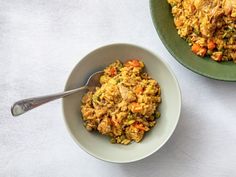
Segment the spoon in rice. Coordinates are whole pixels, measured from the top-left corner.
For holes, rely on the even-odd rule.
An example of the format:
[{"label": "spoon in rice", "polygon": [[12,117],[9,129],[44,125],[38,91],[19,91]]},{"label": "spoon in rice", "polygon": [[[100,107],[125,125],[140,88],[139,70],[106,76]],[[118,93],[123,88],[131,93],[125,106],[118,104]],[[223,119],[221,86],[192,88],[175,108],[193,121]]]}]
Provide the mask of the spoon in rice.
[{"label": "spoon in rice", "polygon": [[96,72],[91,75],[90,76],[85,85],[79,88],[74,89],[66,91],[59,93],[43,96],[30,98],[26,99],[20,100],[14,103],[11,108],[11,112],[13,116],[18,116],[22,114],[39,106],[57,99],[65,97],[83,90],[87,89],[92,91],[93,90],[97,87],[100,86],[100,78],[104,72],[103,71],[99,71],[97,72]]}]

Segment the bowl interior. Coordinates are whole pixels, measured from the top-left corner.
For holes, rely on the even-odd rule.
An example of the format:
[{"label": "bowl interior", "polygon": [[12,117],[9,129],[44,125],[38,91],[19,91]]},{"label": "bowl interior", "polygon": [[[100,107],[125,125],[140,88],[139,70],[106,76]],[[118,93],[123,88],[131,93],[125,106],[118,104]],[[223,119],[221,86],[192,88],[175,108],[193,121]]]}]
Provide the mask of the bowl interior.
[{"label": "bowl interior", "polygon": [[158,121],[156,126],[149,132],[146,135],[141,143],[133,143],[127,146],[115,144],[111,144],[108,137],[102,136],[97,133],[93,133],[89,132],[84,128],[80,110],[82,93],[79,93],[63,98],[63,106],[65,121],[71,134],[74,139],[81,147],[83,149],[90,154],[98,158],[106,161],[122,163],[135,161],[148,156],[157,150],[166,142],[173,132],[175,128],[179,118],[181,103],[180,91],[176,80],[168,66],[155,55],[145,49],[133,45],[125,44],[114,44],[100,48],[92,52],[83,58],[77,65],[72,72],[66,84],[65,90],[76,88],[83,85],[86,81],[91,73],[103,69],[117,59],[119,59],[124,62],[126,59],[137,58],[145,62],[146,70],[150,75],[152,77],[159,82],[162,90],[161,96],[163,101],[160,107],[161,117]]},{"label": "bowl interior", "polygon": [[168,50],[173,56],[178,61],[183,65],[189,69],[199,74],[215,79],[229,81],[236,81],[236,64],[232,62],[226,62],[218,63],[212,60],[208,57],[204,58],[204,59],[192,53],[190,47],[187,42],[180,38],[174,25],[173,18],[170,5],[167,2],[167,0],[150,0],[150,6],[154,25],[163,43]]}]

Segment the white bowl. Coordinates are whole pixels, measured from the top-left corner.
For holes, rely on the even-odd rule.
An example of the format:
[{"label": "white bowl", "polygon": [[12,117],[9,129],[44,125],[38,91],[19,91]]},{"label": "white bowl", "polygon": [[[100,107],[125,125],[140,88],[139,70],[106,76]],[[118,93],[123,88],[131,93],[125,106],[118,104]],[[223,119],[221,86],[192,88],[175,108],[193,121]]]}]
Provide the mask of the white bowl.
[{"label": "white bowl", "polygon": [[111,162],[122,163],[133,162],[144,158],[152,154],[162,147],[165,144],[172,134],[176,126],[179,119],[181,107],[181,96],[179,87],[176,79],[173,73],[167,64],[162,61],[159,57],[146,49],[141,47],[129,44],[112,44],[96,49],[83,58],[75,67],[69,77],[64,90],[67,90],[83,86],[90,75],[94,72],[103,69],[117,59],[119,59],[124,62],[128,59],[136,58],[142,60],[145,64],[147,73],[159,83],[162,91],[161,93],[162,101],[161,105],[159,108],[162,116],[158,119],[157,124],[151,131],[146,134],[143,140],[139,143],[133,143],[129,145],[111,144],[108,137],[103,136],[97,133],[88,132],[84,127],[80,109],[82,93],[79,93],[63,98],[63,106],[65,121],[69,131],[75,141],[80,147],[91,155],[102,160]]}]

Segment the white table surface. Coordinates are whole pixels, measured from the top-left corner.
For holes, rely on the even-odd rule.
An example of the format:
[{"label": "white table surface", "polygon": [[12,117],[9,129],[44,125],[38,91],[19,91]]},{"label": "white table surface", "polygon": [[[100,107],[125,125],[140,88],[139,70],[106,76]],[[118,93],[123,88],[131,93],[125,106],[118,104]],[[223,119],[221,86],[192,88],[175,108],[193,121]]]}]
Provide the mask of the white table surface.
[{"label": "white table surface", "polygon": [[[0,110],[0,177],[87,177],[112,177],[128,176],[143,177],[147,176],[164,177],[236,177],[236,83],[217,81],[200,76],[188,70],[178,63],[167,51],[158,37],[151,20],[148,0],[42,0],[0,0],[0,73],[1,77]],[[51,93],[63,90],[65,82],[71,70],[80,59],[90,51],[100,46],[117,42],[123,42],[137,44],[150,49],[158,54],[169,64],[176,75],[182,91],[182,111],[179,123],[174,133],[168,142],[155,154],[143,160],[129,164],[113,164],[98,160],[89,155],[79,148],[70,137],[64,124],[61,105],[61,101],[55,101],[16,118],[11,118],[10,107],[13,102],[19,99]]]}]

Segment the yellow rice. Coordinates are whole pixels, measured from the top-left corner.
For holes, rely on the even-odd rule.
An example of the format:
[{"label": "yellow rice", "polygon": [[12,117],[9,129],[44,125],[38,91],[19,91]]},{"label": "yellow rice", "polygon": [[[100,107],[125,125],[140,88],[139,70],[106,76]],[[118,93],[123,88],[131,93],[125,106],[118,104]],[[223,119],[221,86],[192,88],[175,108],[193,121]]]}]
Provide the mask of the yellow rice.
[{"label": "yellow rice", "polygon": [[167,0],[170,4],[172,8],[172,13],[174,17],[174,22],[180,36],[186,40],[192,48],[192,51],[196,54],[203,57],[206,56],[210,56],[214,60],[219,62],[222,61],[232,61],[236,62],[236,0]]},{"label": "yellow rice", "polygon": [[156,118],[160,117],[160,112],[158,111],[158,107],[161,102],[160,92],[160,88],[158,83],[150,77],[144,71],[143,73],[144,63],[138,60],[129,60],[124,65],[118,60],[115,61],[104,70],[104,75],[100,79],[101,87],[97,88],[95,92],[88,92],[83,96],[81,110],[86,129],[89,131],[97,131],[102,134],[111,137],[111,143],[128,144],[133,141],[139,142],[143,139],[145,132],[148,132],[156,123]]}]

